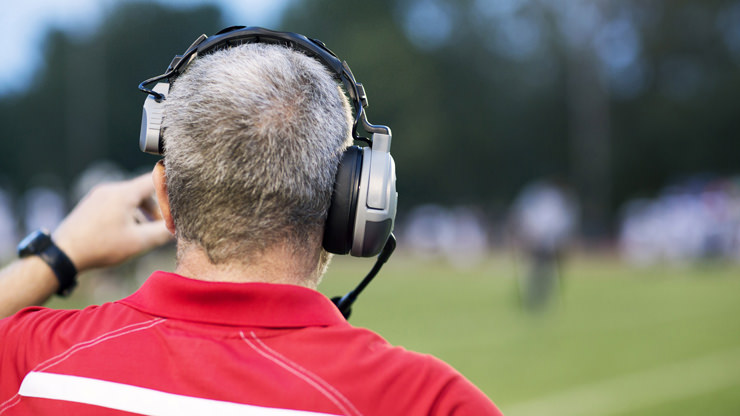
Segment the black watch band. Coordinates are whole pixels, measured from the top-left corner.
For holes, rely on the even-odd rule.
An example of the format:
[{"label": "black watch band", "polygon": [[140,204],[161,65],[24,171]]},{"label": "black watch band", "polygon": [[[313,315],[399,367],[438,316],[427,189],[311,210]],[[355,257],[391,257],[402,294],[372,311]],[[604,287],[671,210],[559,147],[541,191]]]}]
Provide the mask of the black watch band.
[{"label": "black watch band", "polygon": [[22,240],[18,247],[18,254],[21,258],[33,255],[37,255],[48,264],[56,276],[59,282],[59,288],[56,294],[62,296],[68,296],[77,284],[76,276],[77,274],[77,269],[67,255],[59,249],[52,240],[48,231],[42,229],[35,231]]}]

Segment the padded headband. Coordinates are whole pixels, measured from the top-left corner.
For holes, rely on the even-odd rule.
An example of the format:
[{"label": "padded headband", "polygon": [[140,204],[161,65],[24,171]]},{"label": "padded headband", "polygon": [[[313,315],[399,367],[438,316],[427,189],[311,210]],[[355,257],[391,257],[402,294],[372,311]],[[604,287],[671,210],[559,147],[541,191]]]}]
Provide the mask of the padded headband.
[{"label": "padded headband", "polygon": [[342,61],[320,41],[292,32],[280,32],[258,27],[231,26],[210,37],[201,34],[183,54],[175,57],[164,74],[146,80],[139,84],[139,89],[144,92],[153,96],[158,102],[165,98],[162,93],[146,88],[148,84],[165,79],[170,82],[182,74],[196,57],[206,55],[213,52],[245,44],[256,43],[263,43],[283,45],[306,54],[319,60],[334,76],[337,80],[342,82],[349,95],[355,109],[355,116],[352,132],[353,138],[372,145],[372,140],[358,135],[357,128],[358,124],[362,123],[364,130],[369,133],[391,134],[387,126],[374,125],[368,122],[364,108],[368,106],[368,101],[363,85],[356,81],[346,61]]}]

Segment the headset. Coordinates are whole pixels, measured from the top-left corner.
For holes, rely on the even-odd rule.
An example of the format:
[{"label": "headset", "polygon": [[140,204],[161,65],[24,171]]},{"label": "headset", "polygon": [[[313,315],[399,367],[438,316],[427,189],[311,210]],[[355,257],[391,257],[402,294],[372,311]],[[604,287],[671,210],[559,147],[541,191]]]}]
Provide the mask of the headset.
[{"label": "headset", "polygon": [[[396,241],[392,233],[396,214],[397,202],[395,163],[390,153],[392,133],[389,127],[368,123],[366,112],[368,101],[363,85],[356,81],[346,61],[342,61],[320,41],[293,32],[280,32],[258,27],[233,26],[222,30],[211,37],[200,35],[182,55],[176,55],[164,73],[146,80],[139,84],[139,89],[149,95],[144,102],[139,143],[140,150],[147,153],[163,155],[163,120],[165,116],[165,103],[171,83],[197,58],[214,52],[249,43],[260,43],[281,45],[306,54],[322,63],[337,80],[342,82],[353,106],[355,113],[352,129],[352,136],[355,141],[362,142],[365,146],[350,145],[343,153],[337,172],[323,237],[323,246],[327,251],[337,254],[349,254],[358,257],[378,257],[374,267],[357,288],[340,298],[332,299],[347,318],[351,312],[351,305],[357,296],[377,273],[395,249]],[[362,137],[357,130],[360,125],[372,138]],[[156,82],[152,90],[146,87]]]}]

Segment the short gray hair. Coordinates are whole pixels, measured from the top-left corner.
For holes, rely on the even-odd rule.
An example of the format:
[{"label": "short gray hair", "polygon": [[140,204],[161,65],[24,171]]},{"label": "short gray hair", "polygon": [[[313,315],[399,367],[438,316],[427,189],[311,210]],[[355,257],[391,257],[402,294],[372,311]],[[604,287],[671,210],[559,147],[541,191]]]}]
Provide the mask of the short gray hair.
[{"label": "short gray hair", "polygon": [[[164,144],[168,194],[178,240],[199,245],[213,264],[233,262],[247,263],[266,249],[277,244],[284,244],[295,253],[315,254],[322,235],[337,168],[342,152],[351,142],[351,114],[347,99],[328,70],[314,58],[283,46],[260,44],[248,44],[220,51],[198,58],[173,84],[166,101]],[[322,251],[322,261],[329,257]]]}]

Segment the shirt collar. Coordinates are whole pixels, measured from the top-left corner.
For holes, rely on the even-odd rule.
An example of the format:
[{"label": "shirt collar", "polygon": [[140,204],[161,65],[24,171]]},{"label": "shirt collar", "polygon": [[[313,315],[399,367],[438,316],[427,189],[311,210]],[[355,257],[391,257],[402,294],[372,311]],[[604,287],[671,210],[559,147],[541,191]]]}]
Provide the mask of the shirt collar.
[{"label": "shirt collar", "polygon": [[346,324],[346,321],[331,301],[318,291],[299,286],[284,284],[215,282],[196,280],[172,273],[157,271],[152,274],[137,292],[119,302],[146,313],[162,317],[227,325],[268,327],[273,328],[289,328]]}]

